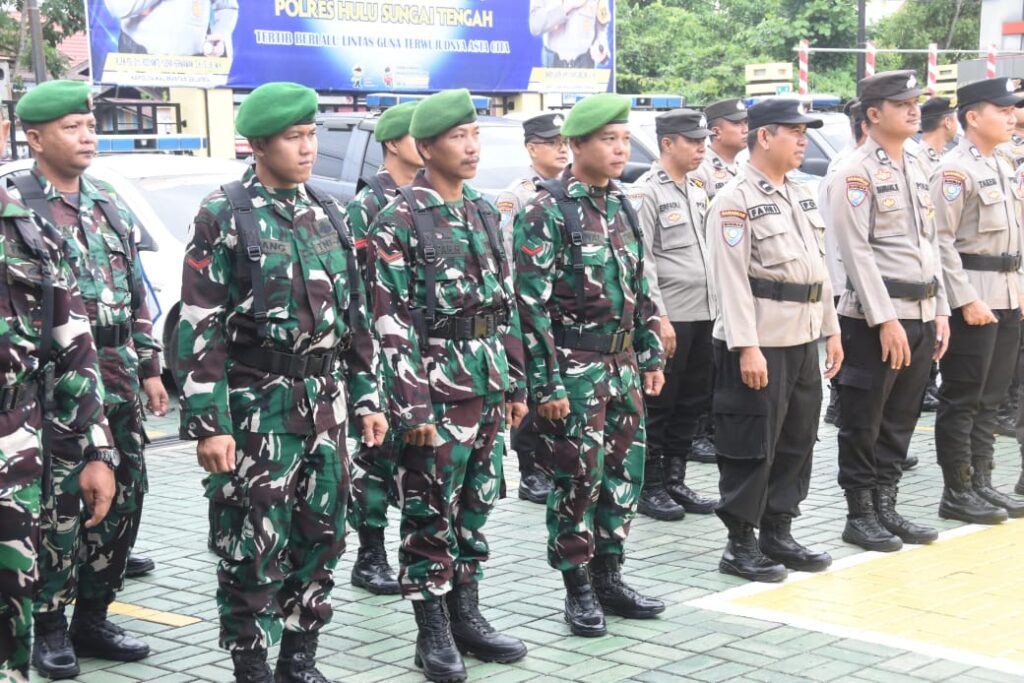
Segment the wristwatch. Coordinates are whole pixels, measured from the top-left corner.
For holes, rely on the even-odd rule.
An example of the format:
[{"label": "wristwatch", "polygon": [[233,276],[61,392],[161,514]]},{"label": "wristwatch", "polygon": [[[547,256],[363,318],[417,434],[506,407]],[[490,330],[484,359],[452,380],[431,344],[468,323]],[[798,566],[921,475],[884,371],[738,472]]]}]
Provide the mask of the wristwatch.
[{"label": "wristwatch", "polygon": [[85,454],[84,458],[85,462],[102,462],[108,465],[112,470],[116,471],[121,462],[120,455],[116,449],[110,448],[96,448]]}]

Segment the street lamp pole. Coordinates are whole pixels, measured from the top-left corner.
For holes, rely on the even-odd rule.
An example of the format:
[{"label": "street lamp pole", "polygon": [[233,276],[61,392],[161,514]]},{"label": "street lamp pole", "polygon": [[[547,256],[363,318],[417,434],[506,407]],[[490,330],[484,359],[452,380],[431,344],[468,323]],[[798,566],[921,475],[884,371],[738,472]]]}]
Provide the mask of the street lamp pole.
[{"label": "street lamp pole", "polygon": [[37,85],[47,80],[47,75],[44,52],[39,7],[39,0],[27,0],[26,5],[29,19],[32,44],[32,59],[35,78]]}]

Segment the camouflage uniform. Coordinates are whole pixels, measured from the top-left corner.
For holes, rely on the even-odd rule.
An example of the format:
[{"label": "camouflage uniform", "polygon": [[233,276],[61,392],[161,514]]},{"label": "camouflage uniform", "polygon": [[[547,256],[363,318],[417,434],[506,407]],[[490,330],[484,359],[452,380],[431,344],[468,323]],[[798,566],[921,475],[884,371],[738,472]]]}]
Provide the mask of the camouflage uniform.
[{"label": "camouflage uniform", "polygon": [[[191,439],[231,434],[237,447],[234,472],[210,475],[203,481],[210,504],[211,538],[219,558],[217,602],[221,617],[220,646],[236,651],[264,650],[279,639],[283,622],[289,631],[314,634],[331,619],[332,571],[343,548],[348,476],[344,428],[350,407],[357,417],[379,412],[379,396],[373,372],[375,347],[363,307],[352,330],[346,315],[350,297],[363,295],[362,283],[349,280],[345,250],[322,208],[311,201],[306,189],[275,190],[262,185],[250,167],[241,180],[252,201],[261,241],[260,267],[267,305],[267,322],[262,329],[253,316],[254,298],[246,260],[240,253],[239,231],[223,190],[206,197],[190,230],[183,271],[181,320],[178,332],[177,367],[182,394],[181,437]],[[235,358],[252,351],[323,360],[323,371],[295,377],[259,369]],[[340,348],[344,369],[330,357]]]},{"label": "camouflage uniform", "polygon": [[[387,526],[387,507],[390,502],[397,502],[394,489],[394,482],[397,468],[391,452],[393,435],[389,432],[385,445],[380,447],[368,447],[361,445],[351,464],[351,492],[347,517],[350,528],[357,529],[364,527],[382,529]],[[379,197],[369,185],[364,186],[346,207],[348,220],[357,251],[361,274],[368,294],[372,293],[367,278],[367,247],[370,226],[380,211],[396,195],[397,185],[389,172],[382,168],[375,175],[385,193],[384,197]]]},{"label": "camouflage uniform", "polygon": [[430,600],[449,591],[452,580],[461,585],[481,580],[481,564],[490,553],[482,528],[499,494],[504,446],[505,400],[525,401],[525,389],[518,313],[514,305],[512,281],[491,246],[480,215],[471,206],[497,214],[477,191],[464,184],[462,203],[444,203],[421,172],[411,185],[418,208],[429,210],[430,223],[436,230],[436,310],[439,320],[509,312],[489,336],[458,340],[439,337],[435,328],[425,341],[413,319],[426,305],[425,267],[410,208],[401,196],[380,213],[371,230],[370,279],[373,287],[374,315],[388,387],[390,423],[397,436],[417,426],[436,424],[438,436],[433,447],[404,447],[399,459],[398,486],[402,509],[400,561],[402,592],[408,598]]},{"label": "camouflage uniform", "polygon": [[[135,303],[131,291],[145,292],[134,238],[136,231],[130,211],[114,196],[112,188],[88,176],[81,176],[78,200],[73,204],[34,168],[32,175],[40,184],[54,222],[66,241],[69,258],[94,332],[104,390],[104,410],[121,460],[116,472],[115,497],[109,514],[94,528],[86,530],[81,524],[77,483],[71,475],[82,458],[82,442],[74,437],[55,437],[53,444],[53,495],[44,495],[41,522],[40,573],[34,608],[36,613],[61,613],[73,599],[110,602],[122,585],[128,555],[137,535],[147,483],[143,451],[145,439],[139,381],[161,375],[160,346],[153,337],[152,324],[144,295]],[[125,241],[108,221],[99,205],[112,201],[129,236]]]},{"label": "camouflage uniform", "polygon": [[[35,584],[42,462],[40,442],[44,411],[35,397],[38,383],[42,381],[40,365],[42,269],[38,258],[23,240],[13,219],[32,220],[28,211],[13,202],[6,192],[0,189],[0,266],[5,289],[0,301],[0,369],[3,379],[1,393],[4,409],[0,411],[0,678],[7,680],[7,675],[27,678],[30,652],[32,601]],[[90,334],[89,320],[59,234],[49,226],[41,228],[33,222],[32,229],[39,231],[54,272],[53,341],[51,356],[55,372],[53,426],[55,436],[79,441],[78,454],[110,446],[110,434],[103,417],[103,394],[96,353]],[[76,480],[80,461],[73,470]]]},{"label": "camouflage uniform", "polygon": [[[514,239],[518,301],[523,317],[524,343],[528,355],[527,374],[533,403],[569,398],[571,411],[567,419],[554,421],[536,417],[541,440],[537,464],[552,475],[554,488],[548,499],[548,561],[563,572],[590,561],[596,555],[621,556],[642,487],[646,446],[641,373],[661,369],[660,320],[641,271],[643,247],[624,217],[624,193],[613,180],[607,189],[587,186],[573,176],[570,166],[559,179],[569,197],[576,198],[583,226],[584,298],[582,308],[575,295],[576,282],[563,217],[552,195],[543,189],[516,218]],[[610,336],[622,332],[633,333],[632,347],[615,354],[576,350],[557,341],[564,331]]]}]

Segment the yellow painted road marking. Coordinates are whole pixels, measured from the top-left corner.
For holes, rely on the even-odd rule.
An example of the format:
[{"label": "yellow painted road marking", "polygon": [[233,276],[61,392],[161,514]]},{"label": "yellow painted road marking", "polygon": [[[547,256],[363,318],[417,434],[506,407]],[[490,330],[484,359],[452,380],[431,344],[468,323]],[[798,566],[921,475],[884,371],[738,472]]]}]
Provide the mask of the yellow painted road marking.
[{"label": "yellow painted road marking", "polygon": [[899,553],[864,553],[838,561],[829,571],[821,574],[793,573],[783,585],[750,584],[690,602],[694,606],[793,625],[846,637],[892,646],[1024,676],[1024,589],[1020,569],[1024,561],[1024,522],[1013,520],[993,527],[966,526],[943,533],[939,541],[929,546],[909,546]]},{"label": "yellow painted road marking", "polygon": [[179,614],[151,609],[136,605],[114,601],[110,606],[109,611],[113,613],[155,623],[176,627],[183,627],[203,621],[198,618]]}]

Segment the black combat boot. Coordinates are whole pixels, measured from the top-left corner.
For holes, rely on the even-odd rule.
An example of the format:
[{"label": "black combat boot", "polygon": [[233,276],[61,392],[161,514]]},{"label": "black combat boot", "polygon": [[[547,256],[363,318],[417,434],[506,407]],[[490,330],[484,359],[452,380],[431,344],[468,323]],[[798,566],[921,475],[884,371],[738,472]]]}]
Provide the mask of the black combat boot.
[{"label": "black combat boot", "polygon": [[267,651],[262,649],[254,650],[232,650],[231,655],[234,667],[235,683],[275,683],[275,678],[267,662]]},{"label": "black combat boot", "polygon": [[520,660],[528,653],[524,643],[516,638],[498,633],[483,616],[479,610],[478,583],[457,584],[446,596],[448,610],[451,620],[451,632],[458,650],[464,655],[471,655],[482,661],[508,663]]},{"label": "black combat boot", "polygon": [[840,404],[839,406],[839,388],[833,384],[829,388],[829,402],[824,415],[824,423],[839,427]]},{"label": "black combat boot", "polygon": [[995,433],[1000,435],[1012,437],[1016,435],[1016,430],[1017,418],[1019,413],[1020,393],[1020,385],[1014,382],[1003,401],[998,408],[995,417]]},{"label": "black combat boot", "polygon": [[689,461],[716,464],[716,452],[714,444],[714,425],[713,418],[709,413],[701,416],[697,433],[692,443],[688,458]]},{"label": "black combat boot", "polygon": [[665,604],[660,600],[642,595],[623,581],[621,574],[621,557],[613,555],[601,555],[593,558],[589,565],[593,583],[593,588],[604,612],[628,618],[639,619],[653,618],[665,611]]},{"label": "black combat boot", "polygon": [[537,469],[521,472],[518,496],[520,499],[539,504],[546,504],[547,499],[552,487],[551,481],[544,473]]},{"label": "black combat boot", "polygon": [[764,555],[759,546],[752,524],[736,521],[725,521],[729,532],[727,545],[719,564],[719,569],[721,573],[737,576],[750,581],[774,583],[784,581],[788,574],[785,566]]},{"label": "black combat boot", "polygon": [[418,629],[414,661],[415,665],[422,669],[427,679],[439,683],[460,683],[466,680],[466,670],[461,656],[455,644],[452,634],[445,600],[441,599],[413,600],[414,613]]},{"label": "black combat boot", "polygon": [[938,373],[933,363],[932,372],[924,393],[922,403],[922,412],[935,412],[939,405],[937,379]]},{"label": "black combat boot", "polygon": [[130,552],[126,565],[125,578],[134,578],[142,576],[152,572],[155,568],[155,564],[153,560],[147,557],[136,555]]},{"label": "black combat boot", "polygon": [[282,636],[280,651],[274,674],[275,683],[329,683],[327,678],[316,668],[316,654],[318,643],[318,634],[285,631]]},{"label": "black combat boot", "polygon": [[602,607],[595,594],[591,584],[589,572],[587,566],[578,566],[571,570],[562,572],[566,593],[564,612],[564,617],[574,635],[586,637],[604,636],[607,632],[605,619]]},{"label": "black combat boot", "polygon": [[788,515],[762,519],[758,542],[759,548],[769,559],[782,564],[788,569],[799,571],[816,572],[824,571],[830,566],[832,559],[828,553],[813,551],[797,542],[793,537],[791,531],[792,518]]},{"label": "black combat boot", "polygon": [[79,662],[68,635],[68,625],[63,610],[56,612],[43,612],[33,614],[34,638],[32,645],[32,664],[38,672],[47,678],[56,680],[74,678],[80,673]]},{"label": "black combat boot", "polygon": [[664,456],[663,461],[666,479],[665,489],[674,501],[683,507],[686,512],[697,514],[709,514],[713,512],[718,503],[717,499],[703,496],[689,488],[685,483],[685,477],[687,465],[687,456]]},{"label": "black combat boot", "polygon": [[936,529],[911,522],[900,515],[896,510],[896,506],[898,490],[897,486],[880,486],[873,491],[873,499],[877,517],[881,525],[889,532],[899,537],[903,542],[911,544],[929,544],[938,539],[938,533]]},{"label": "black combat boot", "polygon": [[1017,482],[1014,489],[1015,493],[1019,495],[1024,495],[1024,454],[1022,454],[1021,459],[1021,473]]},{"label": "black combat boot", "polygon": [[638,504],[637,511],[641,514],[662,521],[677,521],[684,518],[686,511],[667,492],[663,482],[662,459],[661,455],[650,451],[645,461],[644,481]]},{"label": "black combat boot", "polygon": [[990,503],[979,496],[972,487],[972,467],[966,463],[958,466],[943,467],[944,487],[939,507],[938,513],[941,518],[979,524],[997,524],[1007,520],[1008,515],[1006,510]]},{"label": "black combat boot", "polygon": [[874,505],[874,498],[872,489],[857,489],[845,491],[848,507],[847,521],[842,536],[842,540],[868,550],[883,552],[893,552],[902,548],[902,540],[882,526],[879,521]]},{"label": "black combat boot", "polygon": [[916,467],[919,463],[918,457],[914,455],[908,454],[904,459],[900,466],[903,471],[908,471]]},{"label": "black combat boot", "polygon": [[396,595],[401,593],[398,579],[388,562],[384,541],[384,529],[367,527],[363,526],[358,529],[359,545],[357,556],[351,572],[351,583],[372,593],[380,595]]},{"label": "black combat boot", "polygon": [[127,633],[107,618],[108,605],[113,600],[103,599],[80,599],[76,601],[74,612],[69,631],[72,643],[78,656],[129,662],[143,659],[150,654],[150,647],[143,641]]},{"label": "black combat boot", "polygon": [[973,468],[972,479],[972,488],[978,497],[992,505],[1006,510],[1008,517],[1013,518],[1019,518],[1024,517],[1024,502],[1005,494],[993,487],[991,473],[994,466],[993,461],[976,461]]}]

